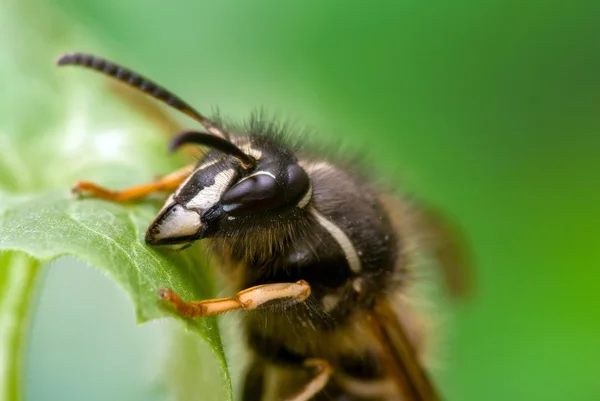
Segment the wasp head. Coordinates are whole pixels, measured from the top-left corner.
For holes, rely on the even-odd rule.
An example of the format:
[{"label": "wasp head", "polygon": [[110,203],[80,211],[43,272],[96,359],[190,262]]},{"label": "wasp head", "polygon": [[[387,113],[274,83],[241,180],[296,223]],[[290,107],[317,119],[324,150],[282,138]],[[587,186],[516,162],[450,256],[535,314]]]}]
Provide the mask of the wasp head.
[{"label": "wasp head", "polygon": [[171,144],[172,149],[189,142],[205,144],[209,140],[212,146],[218,149],[212,151],[199,163],[191,174],[169,198],[147,231],[146,242],[152,245],[166,245],[187,243],[203,238],[228,236],[234,226],[239,227],[239,221],[269,220],[269,215],[285,213],[297,208],[303,208],[310,201],[311,187],[309,178],[305,171],[299,166],[293,153],[267,142],[253,143],[250,137],[235,138],[234,142],[207,134],[188,132],[177,136]]}]

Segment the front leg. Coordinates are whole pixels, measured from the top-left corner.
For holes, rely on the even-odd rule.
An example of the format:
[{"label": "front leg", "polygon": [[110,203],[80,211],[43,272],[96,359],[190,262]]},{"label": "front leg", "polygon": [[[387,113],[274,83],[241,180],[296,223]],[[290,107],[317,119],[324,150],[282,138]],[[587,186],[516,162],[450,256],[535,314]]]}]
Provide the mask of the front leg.
[{"label": "front leg", "polygon": [[241,309],[248,311],[256,309],[262,306],[285,306],[302,302],[308,298],[311,290],[309,285],[305,280],[301,280],[294,283],[278,283],[261,285],[255,286],[237,293],[235,297],[231,298],[224,298],[199,301],[184,301],[176,293],[169,289],[160,289],[158,292],[160,298],[170,303],[180,314],[191,318],[211,316],[234,310]]},{"label": "front leg", "polygon": [[178,188],[194,170],[194,165],[189,165],[157,180],[151,183],[141,185],[132,187],[119,191],[110,190],[88,181],[81,181],[77,183],[72,192],[79,195],[87,194],[97,198],[119,203],[142,199],[154,193],[161,192],[171,192]]}]

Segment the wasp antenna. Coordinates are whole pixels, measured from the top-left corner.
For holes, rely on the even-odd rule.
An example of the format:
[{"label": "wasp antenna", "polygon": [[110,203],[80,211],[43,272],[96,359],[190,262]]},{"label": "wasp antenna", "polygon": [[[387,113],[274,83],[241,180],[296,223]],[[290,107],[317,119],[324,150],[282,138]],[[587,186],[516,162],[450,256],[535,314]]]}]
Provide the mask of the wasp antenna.
[{"label": "wasp antenna", "polygon": [[172,153],[181,146],[185,144],[192,143],[207,146],[213,148],[237,158],[241,162],[243,169],[251,169],[255,164],[256,160],[251,156],[245,153],[231,142],[228,140],[211,134],[194,131],[184,131],[173,138],[169,145],[169,149]]},{"label": "wasp antenna", "polygon": [[229,134],[223,131],[207,118],[197,111],[187,103],[168,90],[145,77],[138,74],[122,66],[99,57],[89,54],[75,52],[62,55],[56,61],[57,66],[72,65],[76,65],[96,70],[104,74],[112,77],[157,99],[182,112],[203,125],[209,133],[225,138],[229,138]]}]

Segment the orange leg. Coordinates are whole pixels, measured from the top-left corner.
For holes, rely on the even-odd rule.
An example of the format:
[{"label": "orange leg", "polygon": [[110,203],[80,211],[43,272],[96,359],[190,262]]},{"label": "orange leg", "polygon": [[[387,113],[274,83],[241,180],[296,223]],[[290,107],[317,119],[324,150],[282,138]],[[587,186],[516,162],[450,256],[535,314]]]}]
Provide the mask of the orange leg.
[{"label": "orange leg", "polygon": [[92,182],[86,181],[79,181],[72,190],[73,193],[81,195],[87,194],[97,198],[120,203],[144,198],[156,192],[171,192],[178,188],[181,183],[193,172],[194,165],[189,165],[154,182],[132,187],[119,191],[113,191],[100,186]]},{"label": "orange leg", "polygon": [[328,383],[332,373],[332,367],[326,360],[320,359],[308,359],[304,361],[304,366],[315,371],[315,376],[296,393],[292,396],[286,399],[285,401],[307,401],[311,399],[320,392],[326,385]]},{"label": "orange leg", "polygon": [[168,302],[182,315],[192,318],[211,316],[234,310],[241,309],[248,311],[252,310],[272,301],[278,301],[282,304],[287,305],[302,302],[310,295],[310,286],[306,281],[302,280],[295,283],[278,283],[255,286],[237,293],[235,297],[197,301],[185,302],[176,293],[169,289],[160,289],[158,293],[160,298]]}]

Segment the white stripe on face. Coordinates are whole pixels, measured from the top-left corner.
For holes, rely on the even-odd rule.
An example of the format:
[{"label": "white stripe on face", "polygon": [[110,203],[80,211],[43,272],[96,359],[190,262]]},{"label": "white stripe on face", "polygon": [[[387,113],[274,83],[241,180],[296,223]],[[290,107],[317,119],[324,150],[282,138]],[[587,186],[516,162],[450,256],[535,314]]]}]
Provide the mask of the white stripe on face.
[{"label": "white stripe on face", "polygon": [[186,208],[204,210],[209,208],[218,202],[234,177],[235,173],[234,169],[226,169],[217,174],[214,178],[214,184],[210,186],[205,187],[193,198],[186,204]]},{"label": "white stripe on face", "polygon": [[262,156],[262,151],[258,149],[252,147],[252,146],[249,142],[241,141],[240,143],[236,143],[236,147],[237,146],[245,153],[253,157],[257,160],[259,160]]},{"label": "white stripe on face", "polygon": [[206,169],[212,166],[217,164],[223,160],[222,158],[219,158],[212,160],[200,165],[199,167],[194,170],[178,188],[175,192],[175,196],[179,196],[181,189],[185,187],[189,182],[191,180],[194,178],[196,172]]},{"label": "white stripe on face", "polygon": [[341,229],[330,220],[326,218],[313,208],[311,210],[312,215],[316,218],[318,222],[336,241],[339,244],[343,251],[350,268],[354,273],[360,272],[361,268],[361,264],[360,259],[356,250],[350,239],[348,237]]},{"label": "white stripe on face", "polygon": [[217,158],[202,164],[196,169],[196,171],[205,169],[218,163],[222,161],[224,159],[220,158]]},{"label": "white stripe on face", "polygon": [[173,202],[174,203],[167,204],[163,210],[171,206],[172,208],[168,215],[162,217],[156,226],[157,232],[154,236],[155,240],[180,237],[191,236],[195,234],[199,231],[201,226],[200,215],[194,211],[187,210],[180,205]]},{"label": "white stripe on face", "polygon": [[268,171],[258,171],[254,173],[246,177],[245,177],[237,182],[236,185],[252,177],[259,175],[265,175],[269,176],[275,180],[276,178],[274,174]]}]

